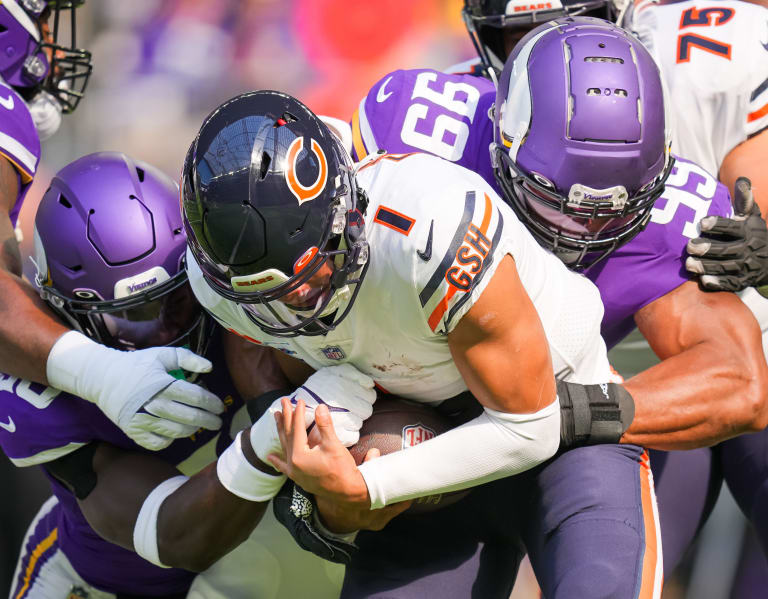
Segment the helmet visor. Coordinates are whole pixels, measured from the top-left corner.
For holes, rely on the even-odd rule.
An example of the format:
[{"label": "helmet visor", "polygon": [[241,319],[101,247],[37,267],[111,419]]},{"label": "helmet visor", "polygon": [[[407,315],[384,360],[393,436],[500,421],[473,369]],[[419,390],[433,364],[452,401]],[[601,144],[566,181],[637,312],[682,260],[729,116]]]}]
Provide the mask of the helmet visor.
[{"label": "helmet visor", "polygon": [[110,345],[123,349],[137,349],[156,346],[178,345],[184,343],[184,339],[201,323],[203,314],[202,307],[197,303],[188,282],[162,296],[146,303],[120,310],[91,314],[91,319],[100,319],[100,329],[105,331],[111,340]]},{"label": "helmet visor", "polygon": [[600,239],[623,231],[638,218],[637,213],[630,213],[623,216],[609,217],[603,217],[577,216],[572,213],[563,213],[549,204],[541,201],[541,194],[522,186],[520,193],[524,200],[527,211],[534,218],[550,227],[554,231],[566,234],[570,237],[586,239]]}]

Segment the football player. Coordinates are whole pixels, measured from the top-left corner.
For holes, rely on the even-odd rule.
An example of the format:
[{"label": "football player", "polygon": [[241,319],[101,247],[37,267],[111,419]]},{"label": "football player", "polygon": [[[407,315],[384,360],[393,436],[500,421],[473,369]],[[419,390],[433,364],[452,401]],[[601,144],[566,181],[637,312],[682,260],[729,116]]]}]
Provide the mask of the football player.
[{"label": "football player", "polygon": [[532,2],[524,0],[464,0],[462,17],[479,57],[452,68],[451,71],[465,70],[475,74],[490,77],[492,72],[497,74],[503,69],[506,59],[517,44],[527,33],[537,25],[553,19],[570,16],[593,16],[606,19],[610,17],[613,6],[606,0],[555,0],[544,2]]},{"label": "football player", "polygon": [[[511,82],[512,59],[499,86],[505,91],[498,96],[490,81],[468,75],[448,75],[429,70],[397,71],[381,79],[361,102],[352,120],[356,157],[361,158],[382,148],[396,152],[427,151],[476,170],[507,199],[537,238],[598,285],[606,308],[601,330],[610,348],[637,326],[663,361],[626,382],[637,402],[637,415],[624,440],[662,449],[687,449],[707,446],[739,433],[759,430],[765,426],[765,365],[755,320],[737,299],[727,294],[706,294],[686,278],[683,266],[686,243],[698,235],[697,224],[707,214],[722,217],[732,214],[727,190],[704,169],[682,159],[670,167],[664,190],[639,210],[613,220],[595,220],[572,208],[578,198],[567,198],[571,188],[595,195],[594,189],[638,189],[666,173],[639,161],[616,170],[620,160],[625,144],[594,141],[637,131],[637,110],[623,102],[630,87],[593,86],[571,101],[550,91],[529,99],[541,77],[562,77],[565,91],[571,73],[554,58],[539,58],[540,70],[524,70],[519,61]],[[670,572],[714,501],[719,488],[708,449],[653,455],[662,521],[675,523],[663,528],[665,564]],[[587,81],[613,80],[624,63],[598,46],[593,57],[586,56],[572,72]],[[661,86],[642,98],[637,80],[631,86],[644,117],[665,120]],[[557,138],[555,127],[578,121],[568,118],[569,109],[580,116],[582,141]],[[551,131],[530,117],[532,105],[552,119]],[[586,150],[592,152],[595,167],[577,166],[575,155]],[[684,507],[677,486],[683,479],[688,490]],[[635,56],[650,57],[640,45],[632,45]],[[521,180],[509,173],[525,173],[526,188],[520,190]],[[658,80],[658,72],[650,63],[647,72]],[[490,158],[485,152],[491,143],[497,144]],[[718,420],[712,419],[713,401],[717,404]],[[608,108],[617,111],[624,110],[606,118]],[[533,160],[551,160],[549,167]],[[515,56],[526,56],[516,47]]]},{"label": "football player", "polygon": [[[16,377],[61,389],[93,402],[119,427],[142,446],[154,449],[166,447],[173,439],[187,436],[201,427],[216,429],[222,425],[218,413],[225,407],[212,393],[174,378],[166,371],[181,368],[200,372],[211,368],[208,361],[199,359],[186,350],[153,352],[116,352],[69,328],[50,315],[32,287],[21,279],[21,261],[14,229],[23,200],[35,175],[40,156],[40,139],[55,133],[62,115],[74,111],[81,99],[91,71],[91,54],[76,47],[75,11],[83,0],[7,0],[0,3],[0,37],[4,49],[0,58],[0,258],[0,369]],[[68,16],[72,45],[62,45],[59,30]],[[123,361],[119,368],[108,368],[110,360]],[[165,409],[169,401],[184,409]],[[49,18],[53,23],[53,31],[48,27]],[[162,401],[152,404],[153,397]]]},{"label": "football player", "polygon": [[[462,16],[480,57],[452,68],[447,72],[467,72],[488,77],[500,71],[506,58],[519,40],[538,23],[562,16],[587,15],[610,19],[618,15],[618,24],[637,35],[654,56],[670,91],[673,135],[676,151],[717,176],[734,192],[737,177],[748,177],[759,192],[768,185],[761,158],[768,149],[768,98],[765,83],[768,71],[764,57],[766,5],[762,0],[746,1],[729,0],[721,7],[698,8],[693,0],[585,0],[576,2],[569,0],[541,3],[518,0],[465,0]],[[768,284],[768,233],[758,211],[749,206],[742,206],[737,218],[704,219],[702,226],[703,238],[691,240],[688,249],[692,257],[686,261],[686,267],[707,289],[736,291],[747,289],[743,298],[756,315],[764,330],[768,330],[768,302],[763,302],[751,288]]]},{"label": "football player", "polygon": [[[259,349],[212,325],[191,292],[184,269],[185,236],[178,210],[178,186],[154,167],[115,152],[88,155],[63,168],[53,180],[40,205],[35,222],[35,257],[41,296],[56,316],[91,338],[124,351],[163,345],[174,351],[184,344],[212,359],[216,370],[190,379],[225,398],[222,434],[204,428],[156,453],[137,446],[91,403],[50,387],[0,374],[3,420],[0,424],[0,446],[17,466],[42,465],[55,495],[45,504],[30,527],[23,546],[9,597],[20,599],[99,596],[185,597],[193,577],[245,540],[238,552],[249,555],[249,569],[236,572],[229,555],[194,583],[208,597],[337,597],[341,572],[298,548],[285,530],[268,517],[249,538],[264,512],[270,493],[242,498],[225,489],[216,472],[228,475],[226,458],[210,465],[226,449],[238,431],[251,425],[241,397],[257,395],[265,384],[286,385],[265,363],[253,378],[243,370],[254,367],[249,348]],[[301,563],[303,578],[282,575],[275,563]],[[304,383],[307,388],[320,392],[317,382],[322,372]],[[182,378],[191,374],[180,370],[173,374]]]},{"label": "football player", "polygon": [[[469,389],[483,407],[461,426],[406,451],[384,456],[356,468],[344,448],[326,467],[338,468],[341,493],[308,483],[308,492],[351,499],[350,510],[368,518],[379,508],[415,497],[502,480],[483,510],[460,501],[453,519],[467,524],[460,534],[443,521],[440,534],[432,534],[433,518],[408,519],[396,533],[397,545],[368,541],[346,570],[345,596],[421,597],[438,587],[445,596],[470,597],[475,579],[493,596],[508,596],[516,568],[518,528],[507,521],[472,525],[477,519],[499,516],[498,497],[517,498],[528,507],[505,511],[504,516],[528,521],[528,532],[565,559],[553,556],[547,591],[549,597],[572,596],[588,583],[601,596],[658,596],[662,579],[649,471],[642,447],[615,444],[628,420],[631,400],[620,386],[612,384],[603,342],[597,333],[602,315],[595,288],[535,242],[510,209],[481,176],[426,154],[376,155],[355,167],[328,128],[298,100],[277,92],[260,91],[239,96],[218,107],[204,122],[189,151],[182,175],[182,206],[188,238],[187,266],[193,291],[206,309],[224,326],[257,343],[277,349],[287,369],[295,356],[312,368],[350,363],[388,392],[418,401],[444,405]],[[502,534],[503,572],[489,573],[490,561],[479,558],[479,543]],[[583,447],[549,461],[559,444],[562,430],[608,444]],[[256,455],[263,461],[283,454],[272,419],[273,446],[251,437]],[[651,120],[659,144],[648,148],[662,167],[667,163],[662,124]],[[555,389],[555,372],[561,380],[558,393],[571,399],[577,417],[568,409],[561,420]],[[304,423],[303,406],[312,396],[293,397]],[[271,411],[281,411],[291,404],[275,402]],[[547,513],[546,518],[533,519],[534,508]],[[508,477],[532,469],[530,477]],[[591,411],[595,401],[609,409]],[[659,192],[660,178],[648,193]],[[513,480],[520,489],[503,486]]]},{"label": "football player", "polygon": [[[748,176],[764,214],[768,208],[768,174],[764,166],[768,145],[768,8],[765,3],[728,0],[715,6],[701,6],[691,1],[630,3],[622,15],[621,24],[636,34],[652,53],[667,81],[676,118],[674,125],[676,147],[686,156],[694,157],[701,165],[733,189],[738,176]],[[689,242],[686,268],[700,276],[711,288],[737,290],[747,286],[764,284],[768,248],[754,240],[748,243],[738,242],[751,230],[760,229],[759,209],[744,206],[735,220],[707,219],[702,222],[703,237]],[[764,449],[768,433],[763,431],[757,434],[741,436],[720,445],[717,455],[722,459],[724,475],[736,500],[757,531],[764,550],[768,552],[768,512],[764,499],[768,493],[768,464]],[[765,336],[768,329],[768,302],[753,289],[747,289],[741,295],[763,326],[764,350],[768,351]]]}]

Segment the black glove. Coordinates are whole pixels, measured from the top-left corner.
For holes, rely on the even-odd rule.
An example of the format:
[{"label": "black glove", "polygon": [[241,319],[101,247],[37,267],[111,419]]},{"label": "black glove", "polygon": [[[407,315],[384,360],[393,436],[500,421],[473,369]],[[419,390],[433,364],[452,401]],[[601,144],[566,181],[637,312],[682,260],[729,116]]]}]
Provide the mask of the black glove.
[{"label": "black glove", "polygon": [[768,284],[768,229],[757,205],[754,200],[749,179],[741,177],[737,180],[733,198],[734,218],[710,216],[701,219],[701,237],[689,241],[687,245],[688,258],[685,263],[686,270],[699,277],[699,284],[702,289],[721,291],[740,291],[748,287],[756,287],[762,295],[768,296],[768,287],[759,288]]},{"label": "black glove", "polygon": [[561,413],[561,435],[560,450],[571,449],[575,447],[605,443],[618,443],[621,437],[630,425],[634,416],[634,400],[624,387],[613,383],[586,385],[557,381],[557,391]]},{"label": "black glove", "polygon": [[357,549],[356,545],[341,538],[318,526],[314,516],[317,507],[314,496],[289,479],[283,486],[273,501],[273,510],[277,520],[286,527],[297,543],[304,549],[322,558],[332,562],[348,565]]}]

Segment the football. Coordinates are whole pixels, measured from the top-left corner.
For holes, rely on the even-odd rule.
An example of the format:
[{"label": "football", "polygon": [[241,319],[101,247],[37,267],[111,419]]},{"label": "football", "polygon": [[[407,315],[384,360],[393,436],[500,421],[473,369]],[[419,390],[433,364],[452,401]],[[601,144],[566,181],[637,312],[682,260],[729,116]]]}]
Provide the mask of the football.
[{"label": "football", "polygon": [[[385,397],[378,399],[374,405],[373,413],[362,425],[359,442],[348,449],[358,465],[362,463],[368,451],[372,448],[377,448],[384,455],[397,451],[405,450],[445,432],[452,427],[448,419],[432,408],[415,402],[398,398]],[[468,494],[469,490],[454,491],[415,499],[406,513],[411,514],[431,512],[457,502]]]}]

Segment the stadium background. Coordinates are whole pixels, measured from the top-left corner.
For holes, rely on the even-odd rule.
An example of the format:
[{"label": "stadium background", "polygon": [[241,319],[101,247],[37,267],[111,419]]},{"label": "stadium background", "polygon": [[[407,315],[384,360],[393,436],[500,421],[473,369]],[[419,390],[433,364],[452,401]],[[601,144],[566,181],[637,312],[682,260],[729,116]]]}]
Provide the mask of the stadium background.
[{"label": "stadium background", "polygon": [[[362,96],[376,80],[392,69],[423,67],[441,69],[473,57],[474,51],[459,15],[463,0],[389,0],[381,2],[338,0],[90,0],[78,12],[78,42],[94,53],[94,72],[86,96],[75,114],[65,117],[61,130],[43,145],[43,157],[35,183],[22,211],[23,250],[29,251],[35,207],[56,170],[82,154],[103,150],[118,150],[152,163],[176,178],[186,149],[205,115],[220,102],[240,92],[260,88],[281,89],[299,97],[316,112],[348,120]],[[747,599],[768,594],[768,566],[729,496],[724,492],[715,514],[678,574],[667,577],[664,599]],[[49,493],[46,481],[36,469],[15,470],[4,456],[0,456],[0,591],[8,589],[26,526]],[[614,364],[626,377],[643,368],[642,351],[614,356]],[[538,598],[529,571],[524,568],[514,599]],[[756,586],[765,594],[753,595],[747,589]],[[32,272],[29,262],[24,271]]]}]

